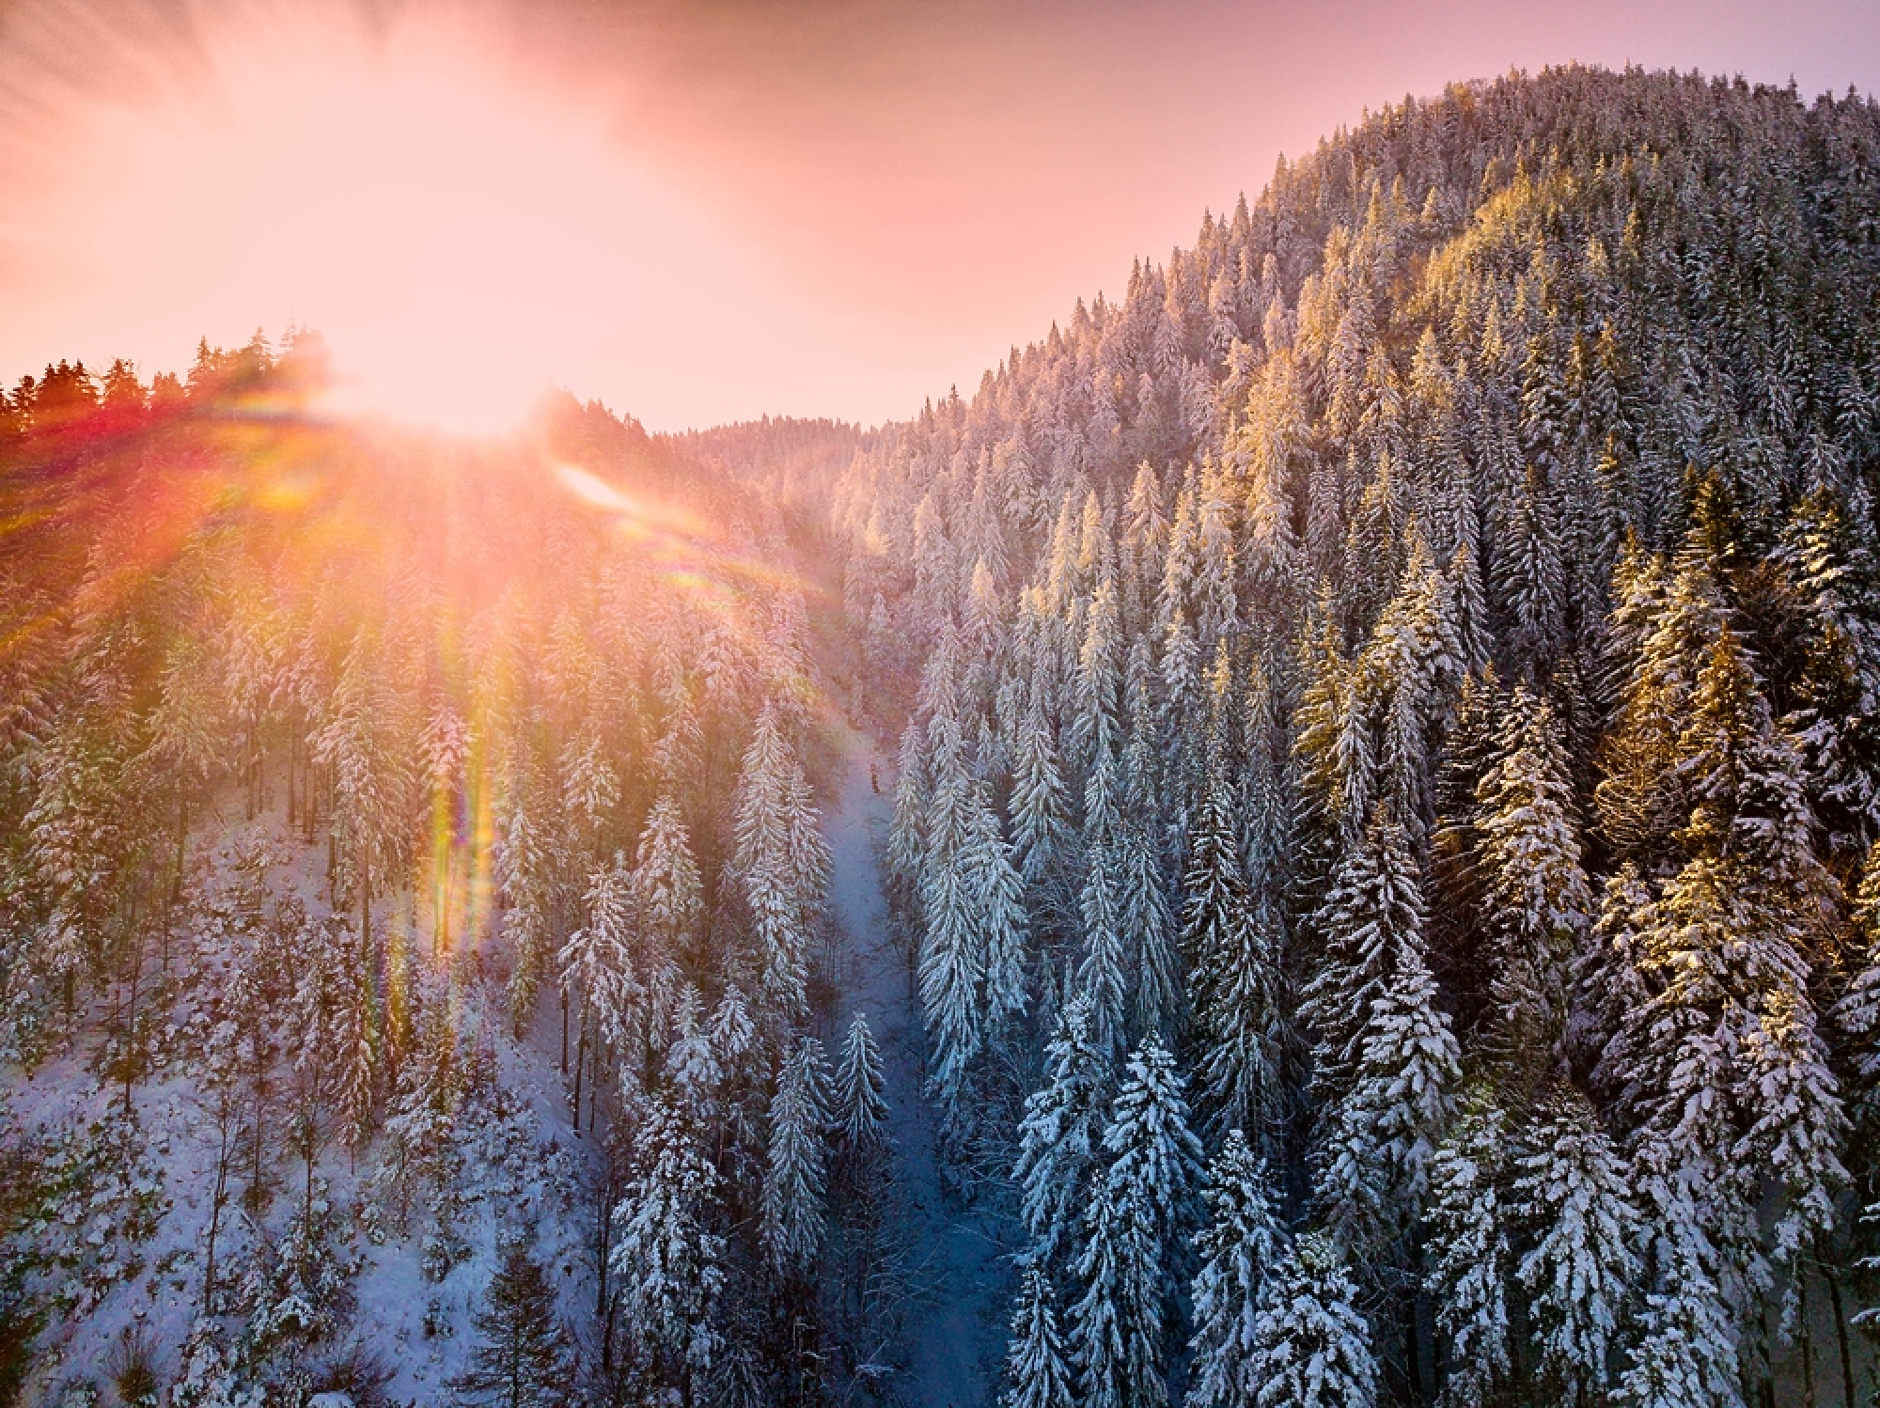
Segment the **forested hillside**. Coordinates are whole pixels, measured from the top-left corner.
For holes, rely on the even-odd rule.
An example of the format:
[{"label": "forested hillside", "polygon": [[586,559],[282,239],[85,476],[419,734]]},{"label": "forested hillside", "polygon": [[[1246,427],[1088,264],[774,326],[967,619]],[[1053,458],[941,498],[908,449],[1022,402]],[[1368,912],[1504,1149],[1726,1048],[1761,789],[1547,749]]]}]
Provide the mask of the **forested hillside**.
[{"label": "forested hillside", "polygon": [[[822,1042],[831,1004],[823,900],[829,861],[807,772],[824,753],[803,594],[787,574],[773,500],[647,437],[635,422],[565,399],[507,441],[480,445],[322,419],[310,400],[325,376],[318,340],[295,339],[277,359],[261,339],[233,355],[204,348],[187,386],[61,364],[8,395],[0,640],[0,1061],[0,1400],[252,1405],[344,1392],[358,1408],[385,1402],[770,1402],[841,1380],[824,1335],[871,1305],[854,1274],[811,1275],[865,1238],[881,1171],[881,1058],[865,1020]],[[846,1212],[823,1211],[832,1176]]]},{"label": "forested hillside", "polygon": [[1079,304],[1068,324],[858,454],[832,507],[851,547],[845,596],[872,669],[906,710],[889,858],[900,911],[919,937],[919,980],[954,1167],[987,1197],[1010,1197],[1024,1229],[1005,1401],[1011,1408],[1396,1403],[1714,1405],[1855,1400],[1866,1364],[1880,1067],[1880,580],[1872,550],[1880,461],[1880,112],[1869,98],[1820,99],[1718,79],[1570,69],[1464,87],[1384,111],[1278,171],[1260,200],[1203,222],[1195,247],[1135,268],[1123,299]]}]

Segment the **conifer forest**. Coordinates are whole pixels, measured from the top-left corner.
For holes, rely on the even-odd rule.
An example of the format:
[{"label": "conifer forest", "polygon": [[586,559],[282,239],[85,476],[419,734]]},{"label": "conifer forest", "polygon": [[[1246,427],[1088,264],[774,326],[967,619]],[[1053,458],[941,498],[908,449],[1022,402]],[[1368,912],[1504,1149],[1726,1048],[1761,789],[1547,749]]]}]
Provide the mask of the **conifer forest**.
[{"label": "conifer forest", "polygon": [[1466,85],[1374,110],[1103,297],[1090,297],[961,391],[876,428],[784,417],[674,435],[561,392],[512,435],[476,440],[318,411],[329,355],[317,331],[201,350],[178,375],[54,360],[0,399],[0,1404],[188,1408],[760,1408],[1869,1408],[1880,1373],[1880,105],[1704,76],[1571,66]]}]

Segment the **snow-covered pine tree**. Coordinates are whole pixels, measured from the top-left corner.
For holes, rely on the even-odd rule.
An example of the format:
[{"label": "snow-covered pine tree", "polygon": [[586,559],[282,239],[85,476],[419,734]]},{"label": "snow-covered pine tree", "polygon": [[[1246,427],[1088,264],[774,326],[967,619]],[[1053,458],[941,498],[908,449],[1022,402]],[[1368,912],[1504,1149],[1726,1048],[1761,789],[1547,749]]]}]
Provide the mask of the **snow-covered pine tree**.
[{"label": "snow-covered pine tree", "polygon": [[1582,1094],[1563,1086],[1546,1101],[1524,1139],[1529,1151],[1520,1158],[1510,1194],[1517,1215],[1536,1227],[1535,1241],[1516,1267],[1518,1277],[1529,1293],[1528,1312],[1538,1343],[1538,1375],[1565,1408],[1606,1402],[1611,1363],[1640,1268],[1634,1249],[1639,1235],[1639,1216],[1629,1187],[1627,1167]]},{"label": "snow-covered pine tree", "polygon": [[1741,1217],[1734,1208],[1702,1209],[1692,1201],[1692,1187],[1667,1169],[1655,1153],[1649,1153],[1642,1170],[1649,1199],[1647,1226],[1652,1233],[1649,1260],[1655,1267],[1636,1325],[1629,1361],[1613,1393],[1614,1403],[1630,1408],[1745,1408],[1742,1338],[1720,1275],[1721,1251],[1706,1228],[1712,1224],[1730,1236],[1729,1222]]},{"label": "snow-covered pine tree", "polygon": [[330,1038],[337,1057],[333,1073],[335,1084],[333,1099],[347,1145],[356,1157],[370,1136],[375,1110],[377,1079],[375,1016],[370,974],[363,963],[354,965],[349,982],[343,984],[339,1002],[333,1014],[334,1027]]},{"label": "snow-covered pine tree", "polygon": [[880,1148],[887,1138],[885,1124],[888,1112],[882,1056],[864,1012],[858,1008],[851,1019],[836,1080],[835,1116],[844,1146],[857,1155],[866,1155]]},{"label": "snow-covered pine tree", "polygon": [[1573,970],[1575,1025],[1571,1047],[1590,1070],[1591,1086],[1612,1109],[1623,1114],[1638,1107],[1641,1063],[1628,1053],[1627,1030],[1637,1031],[1631,1014],[1641,1010],[1651,998],[1646,982],[1638,923],[1641,917],[1651,914],[1656,896],[1634,865],[1628,861],[1605,880],[1598,914]]},{"label": "snow-covered pine tree", "polygon": [[817,828],[817,817],[802,768],[786,739],[776,705],[768,703],[760,715],[739,776],[732,869],[752,919],[752,957],[764,1015],[771,1020],[793,1020],[806,1013],[809,925],[822,900],[829,864],[828,849]]},{"label": "snow-covered pine tree", "polygon": [[1470,1097],[1468,1108],[1432,1161],[1429,1220],[1434,1256],[1426,1279],[1434,1300],[1436,1324],[1451,1346],[1451,1368],[1439,1400],[1443,1408],[1480,1408],[1496,1399],[1512,1368],[1508,1293],[1514,1269],[1509,1228],[1513,1215],[1505,1195],[1511,1160],[1508,1121],[1488,1090],[1476,1090]]},{"label": "snow-covered pine tree", "polygon": [[1378,1401],[1380,1373],[1368,1324],[1357,1306],[1357,1292],[1338,1242],[1323,1230],[1301,1234],[1263,1283],[1248,1358],[1248,1373],[1256,1388],[1248,1402],[1256,1408],[1371,1408]]},{"label": "snow-covered pine tree", "polygon": [[919,993],[935,1052],[929,1079],[939,1099],[946,1131],[953,1137],[962,1136],[971,1120],[966,1098],[972,1069],[985,1037],[982,989],[986,963],[978,867],[973,851],[976,784],[970,776],[956,720],[942,710],[929,719],[933,782],[926,826],[927,851],[922,865],[921,908],[923,922],[918,964]]},{"label": "snow-covered pine tree", "polygon": [[771,1101],[768,1158],[762,1196],[762,1237],[773,1263],[782,1271],[802,1274],[819,1251],[823,1230],[827,1151],[824,1132],[828,1125],[827,1077],[820,1042],[804,1036],[791,1048],[779,1072],[777,1093]]},{"label": "snow-covered pine tree", "polygon": [[1872,1235],[1880,1229],[1880,1190],[1874,1182],[1880,1163],[1873,1155],[1880,1140],[1880,844],[1878,840],[1868,851],[1852,906],[1849,940],[1853,976],[1833,1012],[1834,1025],[1842,1035],[1849,1072],[1847,1108],[1850,1119],[1850,1136],[1846,1163],[1856,1180],[1856,1193],[1866,1208],[1856,1231],[1860,1241],[1870,1247]]},{"label": "snow-covered pine tree", "polygon": [[1313,921],[1323,945],[1316,972],[1306,987],[1300,1013],[1314,1039],[1313,1089],[1325,1105],[1341,1099],[1355,1080],[1370,1027],[1373,1004],[1384,997],[1399,966],[1399,954],[1412,949],[1422,956],[1424,911],[1417,869],[1403,829],[1377,817],[1340,855],[1329,890]]},{"label": "snow-covered pine tree", "polygon": [[1085,771],[1095,766],[1098,757],[1119,754],[1123,744],[1121,687],[1123,678],[1124,651],[1114,582],[1106,579],[1097,585],[1086,615],[1085,631],[1078,657],[1066,745],[1067,755],[1075,771]]},{"label": "snow-covered pine tree", "polygon": [[1000,1408],[1075,1408],[1077,1398],[1053,1304],[1051,1281],[1043,1266],[1034,1262],[1024,1270],[1011,1321],[1011,1334],[1005,1369],[1006,1387],[999,1398]]},{"label": "snow-covered pine tree", "polygon": [[1027,884],[1036,887],[1045,883],[1072,840],[1069,792],[1060,769],[1053,732],[1041,705],[1038,688],[1034,683],[1015,749],[1016,765],[1010,803],[1016,859]]},{"label": "snow-covered pine tree", "polygon": [[1028,1006],[1025,972],[1025,941],[1027,917],[1023,901],[1024,884],[983,784],[974,787],[968,822],[967,850],[961,861],[978,910],[979,948],[983,955],[984,1028],[990,1040],[1001,1041]]},{"label": "snow-covered pine tree", "polygon": [[1122,929],[1120,860],[1115,845],[1104,843],[1087,846],[1087,873],[1080,900],[1084,932],[1084,954],[1076,975],[1076,989],[1089,1003],[1095,1041],[1114,1061],[1126,1049],[1129,996],[1124,934]]},{"label": "snow-covered pine tree", "polygon": [[584,1064],[592,1055],[597,1071],[604,1068],[600,1050],[602,1043],[630,1068],[622,1076],[629,1076],[644,1047],[642,1003],[629,948],[635,920],[632,879],[623,855],[616,853],[613,865],[595,872],[586,893],[587,922],[571,934],[558,955],[563,989],[579,1003],[575,1084],[575,1116],[578,1129]]},{"label": "snow-covered pine tree", "polygon": [[1064,1006],[1045,1048],[1046,1084],[1027,1098],[1019,1128],[1019,1151],[1013,1175],[1020,1191],[1021,1211],[1029,1239],[1028,1260],[1051,1268],[1069,1254],[1097,1146],[1112,1068],[1110,1052],[1096,1040],[1089,999],[1077,995]]},{"label": "snow-covered pine tree", "polygon": [[711,1227],[721,1177],[699,1140],[696,1115],[661,1095],[651,1102],[639,1138],[641,1167],[613,1212],[616,1231],[608,1265],[623,1297],[630,1352],[653,1382],[693,1393],[714,1366],[721,1336],[713,1317],[724,1283],[725,1242]]},{"label": "snow-covered pine tree", "polygon": [[1070,1339],[1082,1401],[1086,1408],[1160,1408],[1168,1403],[1167,1312],[1175,1290],[1179,1244],[1190,1222],[1193,1197],[1202,1173],[1202,1150],[1188,1126],[1188,1109],[1172,1056],[1159,1044],[1147,1043],[1129,1058],[1102,1142],[1110,1163],[1097,1182],[1084,1222],[1085,1238],[1075,1267],[1084,1292],[1073,1308]]},{"label": "snow-covered pine tree", "polygon": [[1515,496],[1512,516],[1498,548],[1491,574],[1496,601],[1508,624],[1502,657],[1510,677],[1545,679],[1564,641],[1566,613],[1566,581],[1555,505],[1545,482],[1530,469],[1525,485]]},{"label": "snow-covered pine tree", "polygon": [[505,785],[498,813],[497,875],[504,901],[504,928],[515,954],[509,986],[509,1014],[512,1031],[526,1029],[551,955],[551,921],[556,882],[556,860],[544,816],[550,809],[539,772],[522,748],[513,748],[504,769]]},{"label": "snow-covered pine tree", "polygon": [[1643,1065],[1639,1141],[1647,1160],[1716,1195],[1708,1211],[1717,1240],[1749,1252],[1749,1210],[1759,1196],[1748,1170],[1765,1168],[1782,1180],[1787,1196],[1770,1247],[1784,1266],[1833,1224],[1835,1199],[1848,1176],[1838,1154],[1846,1118],[1814,1016],[1807,957],[1833,886],[1814,854],[1801,762],[1793,742],[1776,727],[1736,633],[1726,626],[1712,643],[1691,695],[1691,722],[1680,735],[1681,770],[1693,810],[1678,838],[1689,857],[1640,924],[1643,966],[1658,990],[1633,1016],[1624,1039]]},{"label": "snow-covered pine tree", "polygon": [[701,877],[679,801],[669,794],[660,796],[648,816],[637,845],[631,879],[632,901],[643,929],[637,962],[651,997],[650,1023],[656,1028],[664,1027],[671,1019],[680,963],[696,954],[704,909]]},{"label": "snow-covered pine tree", "polygon": [[1817,807],[1833,846],[1852,852],[1880,837],[1880,738],[1875,721],[1880,715],[1880,577],[1871,548],[1861,537],[1835,489],[1823,484],[1801,500],[1772,559],[1782,571],[1793,600],[1801,668],[1795,688],[1798,703],[1791,725],[1819,783]]},{"label": "snow-covered pine tree", "polygon": [[1189,961],[1202,1060],[1200,1105],[1211,1132],[1242,1128],[1260,1153],[1276,1154],[1283,1028],[1280,1009],[1281,977],[1272,941],[1277,932],[1277,916],[1266,906],[1255,908],[1236,847],[1226,780],[1219,765],[1210,768],[1199,816],[1191,826],[1191,851],[1183,882],[1181,948]]},{"label": "snow-covered pine tree", "polygon": [[1144,826],[1132,820],[1123,827],[1111,862],[1116,866],[1120,883],[1121,925],[1128,951],[1128,970],[1133,976],[1130,1033],[1138,1041],[1147,1039],[1172,1040],[1182,1014],[1182,987],[1175,918],[1170,909],[1155,848]]},{"label": "snow-covered pine tree", "polygon": [[1522,683],[1511,697],[1496,760],[1478,785],[1475,829],[1482,842],[1478,863],[1483,880],[1483,903],[1497,958],[1497,971],[1491,984],[1492,1044],[1510,1075],[1528,1088],[1564,1063],[1569,966],[1590,921],[1592,895],[1582,865],[1572,800],[1572,774],[1551,706]]},{"label": "snow-covered pine tree", "polygon": [[893,816],[886,851],[891,892],[899,899],[911,900],[919,894],[924,880],[926,810],[929,802],[929,784],[926,762],[925,731],[918,722],[911,721],[902,733],[894,792]]},{"label": "snow-covered pine tree", "polygon": [[1201,1265],[1192,1285],[1193,1323],[1189,1384],[1183,1408],[1240,1408],[1257,1390],[1250,1363],[1261,1287],[1286,1252],[1287,1238],[1279,1218],[1267,1164],[1251,1150],[1245,1135],[1238,1129],[1229,1131],[1209,1170],[1205,1199],[1208,1218],[1195,1242]]},{"label": "snow-covered pine tree", "polygon": [[1349,1246],[1362,1247],[1387,1229],[1392,1213],[1412,1216],[1426,1193],[1429,1165],[1451,1115],[1462,1058],[1446,1014],[1437,1005],[1436,987],[1418,943],[1403,942],[1391,959],[1392,969],[1371,1003],[1350,1085],[1338,1104],[1322,1159],[1318,1190],[1328,1222],[1341,1229]]}]

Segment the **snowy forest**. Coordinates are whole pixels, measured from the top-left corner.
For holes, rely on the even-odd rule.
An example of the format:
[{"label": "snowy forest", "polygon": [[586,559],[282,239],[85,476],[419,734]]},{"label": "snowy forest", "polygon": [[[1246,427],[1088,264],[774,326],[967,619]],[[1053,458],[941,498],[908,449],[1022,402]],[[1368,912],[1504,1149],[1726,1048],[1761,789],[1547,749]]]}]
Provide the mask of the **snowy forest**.
[{"label": "snowy forest", "polygon": [[1104,297],[909,420],[873,429],[786,418],[671,436],[563,394],[514,435],[473,442],[320,413],[328,359],[317,333],[200,351],[186,378],[59,361],[0,399],[0,1404],[375,1408],[385,1405],[997,1405],[1001,1408],[1866,1408],[1880,1379],[1880,105],[1715,78],[1572,67],[1464,85],[1366,115]]}]

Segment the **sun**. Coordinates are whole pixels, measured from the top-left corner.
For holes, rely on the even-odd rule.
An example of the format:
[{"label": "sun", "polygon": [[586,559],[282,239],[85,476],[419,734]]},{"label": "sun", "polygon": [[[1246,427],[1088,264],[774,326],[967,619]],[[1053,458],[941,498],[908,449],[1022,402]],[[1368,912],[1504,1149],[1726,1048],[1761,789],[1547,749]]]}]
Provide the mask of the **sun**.
[{"label": "sun", "polygon": [[609,138],[599,114],[521,83],[468,35],[429,31],[395,32],[377,46],[329,33],[298,51],[248,54],[223,65],[230,110],[208,139],[183,143],[174,154],[178,187],[216,190],[230,167],[263,174],[271,215],[257,253],[261,276],[307,300],[306,321],[324,330],[334,350],[341,397],[388,416],[463,430],[490,430],[511,423],[603,333],[595,313],[632,297],[634,225],[659,213],[632,209],[634,186],[645,185]]},{"label": "sun", "polygon": [[[712,290],[725,239],[634,158],[602,99],[518,66],[513,43],[417,8],[382,32],[363,31],[347,6],[257,10],[207,36],[186,81],[151,83],[125,99],[101,92],[85,110],[84,130],[67,136],[60,195],[71,219],[48,218],[49,230],[118,231],[72,275],[108,325],[163,329],[171,366],[202,336],[242,342],[255,327],[317,327],[332,350],[338,406],[408,422],[482,433],[517,423],[549,387],[569,384],[648,321],[670,322],[677,288]],[[584,389],[624,403],[634,386]]]}]

